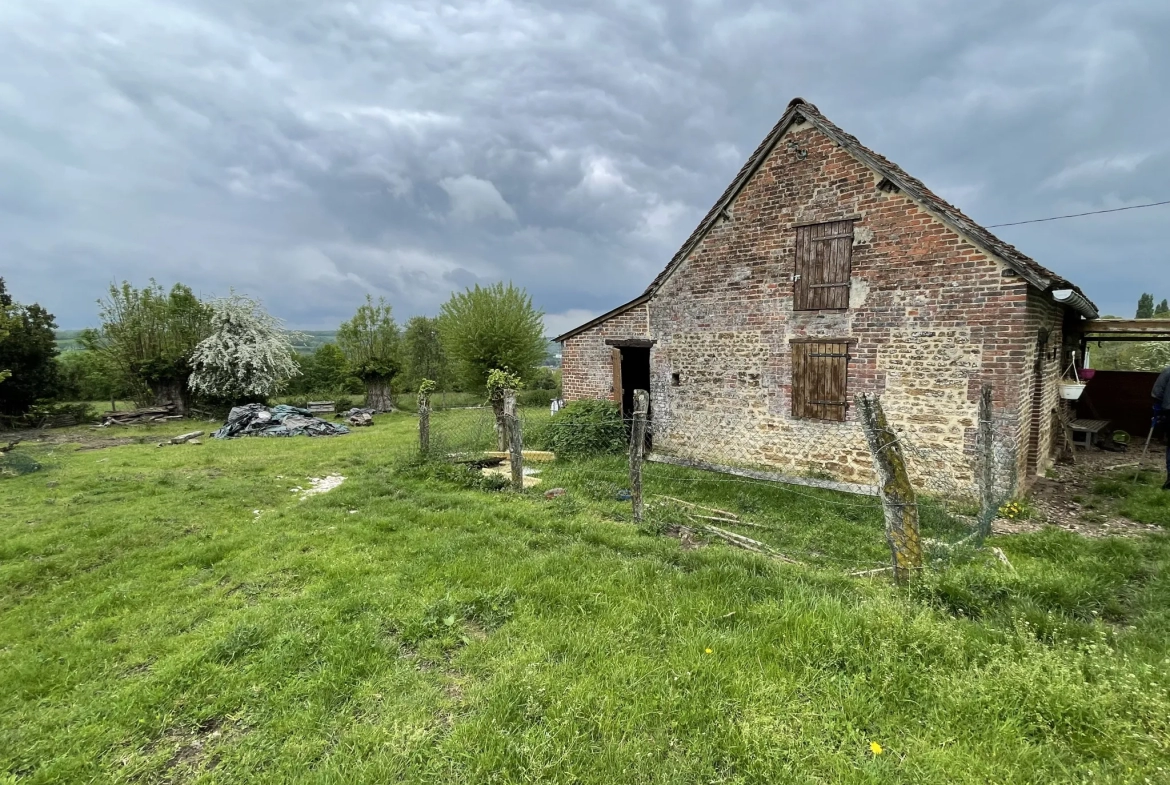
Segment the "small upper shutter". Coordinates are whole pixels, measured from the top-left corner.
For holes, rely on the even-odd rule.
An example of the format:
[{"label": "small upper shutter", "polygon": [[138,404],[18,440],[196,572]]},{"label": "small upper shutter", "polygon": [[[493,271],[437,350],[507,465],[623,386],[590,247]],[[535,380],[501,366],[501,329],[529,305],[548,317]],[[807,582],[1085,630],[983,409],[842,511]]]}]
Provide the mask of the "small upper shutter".
[{"label": "small upper shutter", "polygon": [[794,310],[848,309],[851,268],[851,260],[853,236],[853,220],[844,220],[820,224],[796,227],[796,253],[794,295]]},{"label": "small upper shutter", "polygon": [[849,343],[827,341],[823,342],[804,342],[792,344],[792,413],[795,418],[845,421],[848,402],[847,395],[847,383],[849,352]]}]

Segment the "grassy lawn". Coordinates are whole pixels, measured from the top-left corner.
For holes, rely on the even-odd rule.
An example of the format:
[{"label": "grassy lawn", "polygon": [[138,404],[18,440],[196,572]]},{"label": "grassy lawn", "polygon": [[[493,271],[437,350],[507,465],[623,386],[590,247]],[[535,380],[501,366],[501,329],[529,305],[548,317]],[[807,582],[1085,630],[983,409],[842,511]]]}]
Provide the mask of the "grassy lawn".
[{"label": "grassy lawn", "polygon": [[1130,468],[1110,472],[1092,482],[1089,495],[1075,500],[1083,503],[1086,510],[1104,516],[1115,514],[1135,521],[1170,527],[1170,493],[1161,489],[1166,474],[1144,468],[1140,471]]},{"label": "grassy lawn", "polygon": [[[615,493],[623,487],[621,458],[546,466],[539,489],[523,494],[479,490],[460,471],[405,465],[416,436],[411,415],[379,416],[375,427],[334,439],[249,439],[159,448],[153,442],[207,424],[169,423],[113,433],[144,436],[144,443],[85,450],[66,444],[24,446],[45,469],[0,482],[0,783],[128,782],[1011,783],[1170,782],[1170,536],[1090,540],[1056,530],[996,539],[1015,569],[982,558],[952,563],[900,591],[883,579],[850,578],[852,568],[885,562],[879,509],[852,496],[723,481],[660,465],[647,468],[648,489],[738,513],[761,528],[743,531],[805,561],[796,567],[718,545],[690,550],[656,531],[672,512],[637,528]],[[290,489],[335,473],[347,478],[338,489],[302,500]],[[945,540],[956,533],[949,518],[925,516],[929,532]],[[550,501],[539,492],[558,485],[569,492]]]}]

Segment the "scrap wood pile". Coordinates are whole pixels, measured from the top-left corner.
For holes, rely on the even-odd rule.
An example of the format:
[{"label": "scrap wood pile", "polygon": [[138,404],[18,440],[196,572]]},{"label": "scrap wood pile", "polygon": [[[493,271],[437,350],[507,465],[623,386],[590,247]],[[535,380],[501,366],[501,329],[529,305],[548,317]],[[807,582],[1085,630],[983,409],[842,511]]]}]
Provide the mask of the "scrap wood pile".
[{"label": "scrap wood pile", "polygon": [[102,426],[119,425],[131,425],[181,419],[181,415],[176,414],[174,405],[169,404],[165,405],[123,411],[108,411],[102,415]]},{"label": "scrap wood pile", "polygon": [[350,432],[346,426],[329,422],[313,416],[309,410],[285,405],[279,405],[270,409],[262,404],[250,404],[231,408],[226,424],[211,435],[218,439],[227,439],[242,436],[256,436],[279,437],[303,435],[312,437],[342,435]]},{"label": "scrap wood pile", "polygon": [[344,419],[349,425],[357,427],[369,426],[373,426],[373,415],[377,413],[374,409],[368,408],[352,408],[335,416],[339,419]]}]

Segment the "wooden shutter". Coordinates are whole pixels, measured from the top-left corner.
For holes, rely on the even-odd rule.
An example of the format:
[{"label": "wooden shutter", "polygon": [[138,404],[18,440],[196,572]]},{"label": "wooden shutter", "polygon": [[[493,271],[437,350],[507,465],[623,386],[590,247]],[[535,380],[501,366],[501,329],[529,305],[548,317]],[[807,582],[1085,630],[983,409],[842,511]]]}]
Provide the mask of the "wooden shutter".
[{"label": "wooden shutter", "polygon": [[849,343],[827,341],[823,342],[801,342],[792,344],[792,412],[794,418],[842,421],[846,420]]},{"label": "wooden shutter", "polygon": [[613,400],[619,404],[619,408],[622,407],[624,391],[622,385],[622,358],[621,349],[614,346],[611,350]]},{"label": "wooden shutter", "polygon": [[848,309],[853,235],[853,220],[845,220],[820,224],[796,227],[796,254],[794,292],[794,310]]}]

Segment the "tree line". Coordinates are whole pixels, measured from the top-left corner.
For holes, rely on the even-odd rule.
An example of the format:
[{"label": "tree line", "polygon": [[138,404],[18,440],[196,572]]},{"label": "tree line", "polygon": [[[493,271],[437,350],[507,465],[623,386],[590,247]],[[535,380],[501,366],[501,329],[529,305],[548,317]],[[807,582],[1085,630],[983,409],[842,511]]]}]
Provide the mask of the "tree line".
[{"label": "tree line", "polygon": [[1154,295],[1149,293],[1142,293],[1139,298],[1135,318],[1139,319],[1154,318],[1170,318],[1170,300],[1165,298],[1155,306]]},{"label": "tree line", "polygon": [[441,391],[485,392],[490,372],[502,368],[532,387],[553,387],[552,372],[542,367],[547,349],[541,313],[524,290],[504,282],[454,293],[435,317],[415,316],[400,328],[388,303],[369,297],[337,331],[336,340],[302,356],[294,350],[299,334],[288,330],[255,299],[233,292],[227,297],[202,300],[185,284],[177,283],[167,290],[153,280],[141,289],[127,283],[112,285],[99,304],[100,327],[82,331],[77,339],[82,349],[58,353],[55,342],[55,318],[38,305],[15,304],[0,281],[0,416],[17,417],[48,400],[133,400],[140,405],[171,405],[184,414],[195,406],[208,410],[277,396],[363,394],[368,408],[391,411],[394,393],[414,390],[427,378]]}]

